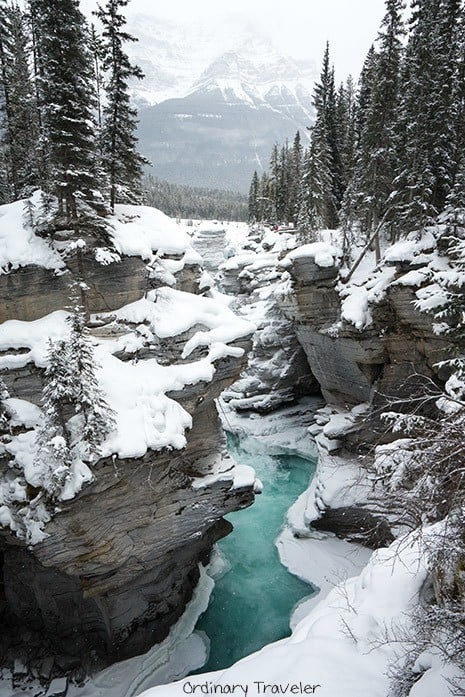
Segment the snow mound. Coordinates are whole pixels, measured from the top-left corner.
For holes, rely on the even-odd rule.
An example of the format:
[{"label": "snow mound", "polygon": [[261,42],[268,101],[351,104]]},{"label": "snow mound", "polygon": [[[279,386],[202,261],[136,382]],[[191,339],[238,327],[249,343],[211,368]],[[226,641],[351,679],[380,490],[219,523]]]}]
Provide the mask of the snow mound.
[{"label": "snow mound", "polygon": [[173,220],[157,209],[151,207],[119,204],[115,208],[115,215],[108,219],[113,229],[112,236],[116,249],[122,254],[129,256],[138,256],[147,261],[152,260],[156,251],[159,256],[170,255],[183,255],[190,247],[190,239],[186,232]]},{"label": "snow mound", "polygon": [[[46,241],[36,236],[31,228],[26,225],[24,220],[25,214],[25,199],[0,206],[0,273],[7,273],[18,268],[33,265],[53,270],[57,272],[63,269],[64,265],[58,253],[50,247]],[[40,203],[40,192],[36,192],[31,198],[31,205],[37,207]]]},{"label": "snow mound", "polygon": [[281,262],[281,266],[288,269],[296,259],[307,258],[313,258],[317,266],[325,268],[329,268],[335,266],[340,255],[340,251],[333,245],[327,242],[314,242],[312,243],[301,246],[291,251]]}]

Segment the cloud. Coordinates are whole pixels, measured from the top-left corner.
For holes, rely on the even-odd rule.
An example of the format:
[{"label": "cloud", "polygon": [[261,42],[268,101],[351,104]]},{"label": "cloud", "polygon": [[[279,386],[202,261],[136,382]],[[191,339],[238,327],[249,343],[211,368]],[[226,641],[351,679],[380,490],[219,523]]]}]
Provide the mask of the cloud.
[{"label": "cloud", "polygon": [[[209,0],[172,0],[162,3],[155,3],[151,0],[131,0],[126,9],[127,15],[145,14],[170,20],[183,25],[193,22],[214,26],[217,32],[227,38],[230,25],[237,24],[238,19],[247,24],[253,24],[261,35],[266,34],[282,50],[294,57],[312,60],[320,64],[325,44],[329,39],[337,74],[340,79],[344,78],[350,73],[358,75],[369,47],[376,37],[381,20],[384,14],[384,0],[315,0],[308,0],[304,3],[299,0],[235,0],[233,4]],[[85,0],[81,5],[88,14],[96,5],[95,0]]]}]

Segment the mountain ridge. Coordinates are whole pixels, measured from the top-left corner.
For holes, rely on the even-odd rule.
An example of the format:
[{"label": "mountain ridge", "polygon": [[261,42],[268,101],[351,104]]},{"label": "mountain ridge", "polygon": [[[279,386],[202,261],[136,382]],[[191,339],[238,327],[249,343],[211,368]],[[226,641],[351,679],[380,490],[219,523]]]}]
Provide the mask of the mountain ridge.
[{"label": "mountain ridge", "polygon": [[141,39],[132,48],[132,58],[146,73],[146,81],[132,85],[132,96],[139,109],[139,135],[141,152],[153,162],[153,174],[174,183],[234,190],[247,192],[254,169],[262,171],[266,168],[273,145],[292,138],[297,130],[306,133],[313,120],[312,93],[316,72],[313,62],[297,61],[281,53],[266,36],[250,33],[250,28],[233,27],[227,41],[220,46],[208,27],[191,28],[191,32],[170,23],[159,23],[153,33],[151,24],[140,18],[131,22],[130,30]]}]

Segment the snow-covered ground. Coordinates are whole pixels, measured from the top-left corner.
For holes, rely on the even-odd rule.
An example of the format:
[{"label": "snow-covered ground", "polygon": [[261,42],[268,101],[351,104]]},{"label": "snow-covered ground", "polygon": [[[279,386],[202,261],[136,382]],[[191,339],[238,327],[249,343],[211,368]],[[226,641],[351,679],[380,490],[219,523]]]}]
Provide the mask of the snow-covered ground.
[{"label": "snow-covered ground", "polygon": [[[151,689],[143,697],[173,697],[183,694],[201,693],[200,686],[205,685],[204,694],[243,694],[253,696],[268,694],[316,694],[322,697],[385,697],[389,693],[392,675],[397,671],[402,675],[403,660],[409,647],[408,638],[413,636],[409,613],[417,605],[421,589],[429,577],[424,558],[422,536],[414,533],[373,554],[367,565],[359,575],[341,582],[308,612],[312,599],[296,609],[292,636],[270,645],[223,671],[189,677],[180,682]],[[426,655],[417,663],[418,680],[409,693],[393,691],[393,695],[407,694],[411,697],[445,697],[449,692],[447,677],[452,675],[452,668],[443,669],[435,655]],[[347,563],[348,556],[334,547],[329,548]],[[324,563],[325,556],[317,560]],[[298,551],[299,559],[303,550]]]}]

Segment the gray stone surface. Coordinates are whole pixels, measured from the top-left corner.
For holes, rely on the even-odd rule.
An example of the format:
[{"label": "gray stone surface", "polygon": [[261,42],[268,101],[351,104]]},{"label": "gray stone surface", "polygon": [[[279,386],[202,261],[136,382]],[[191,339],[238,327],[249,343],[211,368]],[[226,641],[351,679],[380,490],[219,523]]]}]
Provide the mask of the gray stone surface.
[{"label": "gray stone surface", "polygon": [[[13,318],[26,321],[35,320],[51,312],[62,309],[69,304],[70,284],[80,276],[76,259],[74,260],[67,271],[59,275],[37,266],[28,266],[7,274],[0,275],[0,323]],[[147,276],[146,265],[138,257],[123,257],[120,262],[103,266],[90,257],[83,259],[84,268],[83,277],[89,287],[88,296],[89,311],[93,313],[114,310],[141,297],[147,285]]]},{"label": "gray stone surface", "polygon": [[[301,396],[319,394],[319,385],[309,367],[305,353],[297,337],[293,319],[285,316],[274,294],[270,291],[266,300],[261,299],[261,291],[275,289],[281,278],[282,271],[277,263],[277,255],[270,255],[270,263],[262,264],[264,249],[260,242],[250,239],[244,254],[244,262],[234,269],[223,268],[218,276],[221,290],[235,297],[235,306],[244,317],[255,323],[256,329],[250,354],[248,366],[243,372],[241,378],[222,397],[238,412],[249,412],[267,413],[294,401]],[[261,262],[254,268],[254,252],[260,255]]]},{"label": "gray stone surface", "polygon": [[445,355],[445,342],[433,332],[433,318],[415,308],[415,288],[395,284],[389,287],[385,298],[371,308],[373,323],[362,332],[340,319],[340,302],[335,286],[336,267],[316,273],[313,260],[297,259],[289,270],[293,281],[292,292],[280,299],[280,306],[286,316],[293,321],[298,338],[304,350],[311,369],[319,383],[323,394],[328,403],[347,408],[359,403],[374,400],[378,406],[384,399],[410,395],[411,390],[409,382],[415,372],[440,381],[443,376],[437,364]]},{"label": "gray stone surface", "polygon": [[[232,529],[222,516],[252,504],[254,496],[252,486],[232,490],[232,479],[213,482],[202,488],[191,487],[192,478],[210,473],[224,456],[224,440],[214,399],[237,378],[247,359],[246,353],[243,358],[228,357],[217,361],[213,382],[191,385],[173,396],[193,415],[193,428],[187,433],[188,446],[180,451],[147,452],[143,458],[123,460],[103,459],[94,466],[94,479],[74,500],[60,503],[60,509],[47,526],[48,538],[29,549],[3,527],[0,533],[0,609],[3,634],[1,650],[6,657],[12,645],[22,646],[27,660],[66,655],[69,665],[75,666],[77,656],[89,670],[141,652],[162,639],[182,613],[199,578],[198,563],[207,561],[213,544]],[[0,277],[1,322],[11,318],[33,320],[67,304],[68,282],[77,274],[75,268],[58,278],[34,266]],[[146,288],[158,285],[156,279],[150,279],[142,260],[126,257],[121,263],[100,266],[90,257],[83,260],[90,312],[108,312],[141,298]],[[30,365],[2,374],[12,395],[40,404],[42,380],[41,371]],[[195,332],[195,326],[186,335],[160,341],[155,349],[142,349],[136,357],[141,360],[154,355],[163,363],[183,362],[180,355],[186,339]],[[178,276],[179,289],[198,292],[199,266],[186,266]],[[106,322],[93,328],[94,333],[121,333],[122,326]],[[234,344],[248,350],[251,337],[245,337]],[[188,360],[206,352],[200,347]]]}]

